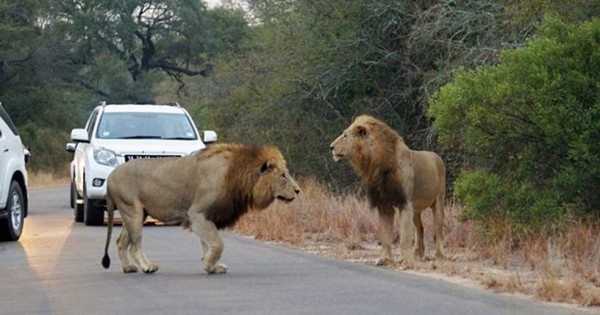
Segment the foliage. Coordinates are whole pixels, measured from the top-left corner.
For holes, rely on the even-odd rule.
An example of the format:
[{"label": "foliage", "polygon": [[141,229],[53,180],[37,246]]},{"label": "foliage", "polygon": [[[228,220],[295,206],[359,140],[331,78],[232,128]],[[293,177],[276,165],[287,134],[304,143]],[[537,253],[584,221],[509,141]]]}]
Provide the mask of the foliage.
[{"label": "foliage", "polygon": [[[388,122],[413,148],[439,151],[449,166],[450,184],[462,168],[479,172],[458,179],[458,195],[499,182],[504,196],[518,190],[511,202],[525,208],[550,204],[558,197],[572,209],[595,198],[585,194],[586,183],[595,182],[595,172],[585,172],[585,166],[594,163],[596,148],[587,141],[597,135],[575,136],[595,122],[586,110],[560,112],[556,106],[545,107],[544,119],[533,125],[523,120],[530,104],[566,104],[594,98],[592,84],[576,77],[581,67],[568,72],[571,62],[540,63],[541,70],[529,72],[516,68],[520,88],[495,86],[490,69],[499,62],[502,50],[523,47],[525,39],[538,33],[538,24],[548,12],[555,12],[566,23],[578,23],[600,14],[597,2],[550,0],[381,1],[337,0],[226,0],[227,6],[208,10],[199,0],[7,0],[0,3],[0,99],[14,119],[35,156],[29,168],[61,171],[71,157],[62,150],[70,128],[82,126],[96,102],[179,102],[189,109],[200,128],[217,129],[221,141],[276,144],[283,149],[291,170],[302,175],[315,175],[336,190],[359,184],[348,164],[333,164],[327,145],[359,114],[370,113]],[[431,119],[426,114],[430,96],[454,77],[476,82],[477,90],[465,83],[461,101],[480,102],[492,90],[497,100],[509,92],[517,95],[509,102],[496,104],[492,116],[479,107],[452,109],[479,120],[485,136],[468,138],[475,133],[460,121],[448,120],[456,135],[440,134],[447,147],[439,147]],[[586,88],[556,94],[563,77]],[[538,43],[540,56],[555,48],[553,40]],[[536,194],[536,199],[525,197],[529,191],[539,192],[540,187],[550,187],[547,194]],[[539,206],[542,216],[566,211]],[[532,216],[512,211],[513,220],[531,220]],[[538,64],[539,56],[528,56],[522,64]],[[503,200],[495,197],[492,209],[501,209]],[[512,104],[519,107],[505,115],[501,112]],[[487,76],[489,82],[475,80],[478,75]],[[507,211],[491,211],[484,214],[503,214]],[[562,131],[563,119],[570,128]],[[567,156],[571,164],[559,163]],[[530,93],[537,87],[545,93]],[[553,32],[565,33],[560,26]]]},{"label": "foliage", "polygon": [[[358,114],[369,113],[382,118],[403,135],[411,146],[417,149],[434,149],[436,145],[428,118],[424,115],[425,101],[432,91],[450,78],[450,70],[457,65],[473,66],[496,61],[494,54],[504,45],[516,45],[523,34],[514,35],[503,27],[503,4],[496,1],[478,1],[431,3],[424,1],[418,5],[411,1],[343,1],[339,0],[295,1],[254,0],[249,3],[256,21],[239,53],[221,58],[215,65],[214,76],[207,78],[189,78],[186,93],[191,93],[186,103],[213,113],[211,121],[222,128],[220,133],[226,141],[269,142],[282,146],[293,170],[305,175],[315,175],[330,182],[337,188],[356,183],[356,177],[347,165],[333,163],[328,153],[328,145]],[[447,38],[446,31],[460,34],[460,38]],[[472,56],[484,56],[476,60]]]},{"label": "foliage", "polygon": [[211,60],[216,54],[236,48],[247,27],[243,15],[229,12],[207,10],[202,1],[192,0],[135,0],[121,1],[73,0],[65,1],[52,1],[50,6],[54,16],[48,27],[53,34],[61,34],[71,48],[65,57],[78,69],[73,76],[78,83],[101,96],[109,102],[126,102],[151,103],[155,101],[155,94],[152,88],[161,78],[161,73],[181,83],[183,76],[209,75],[212,70]]},{"label": "foliage", "polygon": [[0,100],[19,129],[24,143],[33,153],[33,157],[27,168],[33,170],[43,170],[51,172],[61,171],[69,158],[64,152],[64,146],[67,140],[67,128],[73,128],[88,114],[86,108],[81,106],[81,101],[90,97],[87,93],[69,84],[69,67],[61,55],[62,43],[58,38],[46,35],[43,29],[44,1],[5,1],[0,4],[0,35]]},{"label": "foliage", "polygon": [[71,157],[63,151],[71,128],[82,127],[92,108],[101,100],[112,102],[154,102],[157,93],[156,85],[168,76],[177,80],[181,74],[189,75],[202,74],[213,57],[223,51],[235,50],[247,27],[242,14],[236,11],[207,11],[201,2],[188,0],[142,1],[98,1],[94,0],[76,1],[26,1],[11,0],[0,3],[0,52],[0,99],[19,128],[24,142],[34,152],[32,162],[28,165],[29,169],[62,172]]},{"label": "foliage", "polygon": [[595,19],[574,27],[553,16],[545,20],[540,34],[531,40],[526,48],[504,51],[500,64],[493,67],[482,67],[472,71],[463,69],[456,71],[454,80],[436,93],[430,105],[430,115],[435,118],[435,127],[443,144],[466,158],[465,167],[457,180],[456,194],[469,208],[468,217],[484,221],[506,216],[519,224],[535,226],[548,220],[556,222],[570,205],[574,205],[596,215],[600,214],[600,198],[594,192],[600,190],[600,144],[597,140],[600,135],[600,33],[600,20]]}]

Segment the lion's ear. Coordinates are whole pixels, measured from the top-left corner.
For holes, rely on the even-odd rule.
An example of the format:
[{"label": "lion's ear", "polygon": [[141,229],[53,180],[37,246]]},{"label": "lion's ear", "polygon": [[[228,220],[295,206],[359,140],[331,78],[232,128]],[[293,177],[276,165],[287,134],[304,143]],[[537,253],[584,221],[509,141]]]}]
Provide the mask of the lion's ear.
[{"label": "lion's ear", "polygon": [[272,167],[271,163],[269,161],[265,161],[261,166],[260,171],[261,174],[263,174],[269,171]]},{"label": "lion's ear", "polygon": [[358,125],[360,126],[356,126],[354,129],[355,134],[359,136],[365,136],[367,133],[366,128],[364,126]]}]

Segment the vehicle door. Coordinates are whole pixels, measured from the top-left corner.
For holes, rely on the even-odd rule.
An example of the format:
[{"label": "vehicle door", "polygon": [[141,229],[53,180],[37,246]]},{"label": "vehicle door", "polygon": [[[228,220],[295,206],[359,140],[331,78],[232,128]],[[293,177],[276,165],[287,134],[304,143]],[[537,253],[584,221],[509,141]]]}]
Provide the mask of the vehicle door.
[{"label": "vehicle door", "polygon": [[12,176],[11,170],[15,167],[13,162],[10,170],[8,164],[12,158],[21,156],[24,159],[23,149],[17,136],[18,134],[17,130],[7,113],[0,104],[0,208],[4,207],[6,200],[4,199],[7,192],[10,178],[7,177]]},{"label": "vehicle door", "polygon": [[4,122],[0,117],[0,208],[4,207],[5,200],[3,200],[6,192],[4,190],[5,183],[7,170],[7,165],[9,156],[7,140],[5,134],[8,129],[7,125]]}]

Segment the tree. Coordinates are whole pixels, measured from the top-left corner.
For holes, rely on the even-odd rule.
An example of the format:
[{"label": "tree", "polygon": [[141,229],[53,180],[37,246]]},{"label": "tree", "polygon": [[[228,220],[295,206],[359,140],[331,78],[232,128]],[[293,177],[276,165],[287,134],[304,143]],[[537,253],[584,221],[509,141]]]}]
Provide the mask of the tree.
[{"label": "tree", "polygon": [[0,95],[6,90],[11,80],[15,80],[23,70],[38,48],[40,44],[41,35],[38,28],[34,24],[37,15],[38,5],[36,1],[25,2],[14,0],[10,0],[0,3]]},{"label": "tree", "polygon": [[285,145],[285,153],[294,169],[302,174],[314,174],[339,186],[355,183],[351,169],[333,163],[327,153],[327,144],[359,114],[370,113],[382,118],[402,134],[411,146],[418,149],[435,148],[436,144],[429,120],[424,114],[426,101],[436,88],[450,79],[451,69],[459,65],[473,66],[497,61],[496,55],[503,45],[517,45],[524,35],[505,30],[502,21],[506,19],[502,1],[445,1],[441,2],[424,1],[258,0],[251,0],[249,5],[256,20],[252,27],[249,39],[236,55],[220,59],[215,76],[202,82],[200,95],[194,103],[213,112],[213,122],[224,127],[220,135],[235,141],[271,142]]},{"label": "tree", "polygon": [[[79,83],[110,101],[154,102],[153,86],[161,79],[161,72],[183,85],[182,76],[208,76],[212,70],[210,59],[222,52],[236,47],[241,39],[247,26],[241,14],[229,14],[226,19],[220,12],[207,10],[201,0],[132,0],[122,1],[71,0],[54,2],[53,6],[56,16],[52,28],[54,33],[60,34],[69,42],[72,49],[68,55],[74,65],[81,65],[76,78]],[[123,71],[129,75],[124,77],[119,70]]]},{"label": "tree", "polygon": [[429,114],[435,119],[435,127],[443,144],[467,159],[456,183],[456,196],[467,205],[467,216],[486,224],[500,217],[509,219],[521,226],[538,226],[561,219],[568,209],[581,209],[590,214],[599,215],[600,199],[596,193],[600,188],[600,145],[597,140],[600,135],[600,51],[600,20],[596,19],[579,25],[568,24],[553,15],[545,20],[540,34],[528,42],[527,47],[504,51],[499,65],[492,67],[481,67],[475,70],[457,70],[452,82],[438,91],[430,104]]}]

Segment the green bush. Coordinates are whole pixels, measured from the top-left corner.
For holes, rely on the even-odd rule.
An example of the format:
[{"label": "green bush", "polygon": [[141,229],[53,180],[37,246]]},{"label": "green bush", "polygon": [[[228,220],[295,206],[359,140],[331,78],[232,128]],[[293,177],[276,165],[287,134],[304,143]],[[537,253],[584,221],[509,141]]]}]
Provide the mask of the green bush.
[{"label": "green bush", "polygon": [[442,144],[463,157],[464,165],[456,183],[456,197],[465,203],[467,209],[466,216],[482,222],[501,216],[523,226],[536,226],[555,221],[566,213],[565,209],[575,208],[596,216],[600,214],[600,133],[600,20],[595,19],[580,25],[568,25],[556,17],[548,17],[544,22],[540,33],[523,48],[502,52],[500,63],[494,67],[483,67],[473,71],[457,70],[452,82],[439,90],[430,101],[429,115],[435,119],[435,126]]}]

